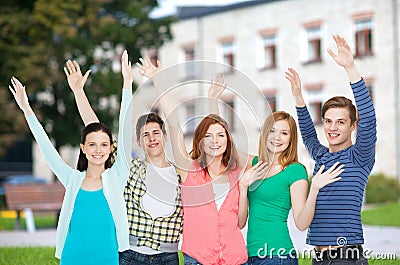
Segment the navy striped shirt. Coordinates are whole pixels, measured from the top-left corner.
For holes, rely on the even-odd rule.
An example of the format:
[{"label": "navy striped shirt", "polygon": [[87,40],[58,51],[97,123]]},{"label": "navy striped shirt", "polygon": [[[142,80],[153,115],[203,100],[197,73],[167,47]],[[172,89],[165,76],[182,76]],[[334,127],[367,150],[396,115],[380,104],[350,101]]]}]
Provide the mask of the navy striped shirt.
[{"label": "navy striped shirt", "polygon": [[375,110],[370,96],[363,79],[351,85],[359,114],[359,118],[356,140],[355,144],[341,151],[330,153],[327,147],[320,144],[313,123],[306,107],[297,108],[298,121],[303,141],[303,142],[311,156],[315,161],[314,176],[322,165],[329,169],[336,161],[345,165],[345,171],[340,175],[341,179],[322,188],[319,192],[316,203],[314,218],[309,228],[306,242],[311,245],[320,246],[327,246],[360,244],[364,243],[363,233],[360,213],[362,204],[364,191],[371,171],[375,162],[376,128],[376,121]]}]

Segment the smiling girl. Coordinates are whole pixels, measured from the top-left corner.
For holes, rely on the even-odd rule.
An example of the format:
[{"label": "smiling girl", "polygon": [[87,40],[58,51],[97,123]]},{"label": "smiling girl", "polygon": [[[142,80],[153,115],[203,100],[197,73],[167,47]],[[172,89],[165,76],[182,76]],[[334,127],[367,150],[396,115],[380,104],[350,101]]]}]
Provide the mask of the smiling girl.
[{"label": "smiling girl", "polygon": [[261,130],[259,144],[259,155],[253,159],[254,166],[245,173],[240,181],[240,198],[242,206],[239,213],[239,226],[244,227],[248,216],[247,248],[249,257],[248,264],[286,264],[290,265],[298,263],[295,250],[288,231],[287,220],[290,209],[292,209],[295,224],[299,230],[305,230],[310,224],[313,217],[316,199],[319,189],[330,183],[338,180],[337,176],[343,171],[342,166],[335,165],[322,174],[323,166],[312,180],[309,195],[308,191],[308,177],[304,166],[298,162],[297,142],[298,140],[296,123],[291,115],[283,111],[279,111],[271,114],[265,121]]},{"label": "smiling girl", "polygon": [[113,165],[111,161],[111,157],[113,144],[112,135],[107,126],[102,123],[92,123],[86,126],[82,132],[77,169],[73,169],[65,163],[57,152],[34,113],[29,104],[25,88],[14,76],[11,80],[12,86],[9,87],[18,105],[24,113],[29,126],[48,165],[66,189],[57,229],[56,242],[56,257],[61,259],[60,265],[99,264],[118,265],[118,251],[129,249],[129,235],[123,191],[129,171],[129,162],[131,147],[131,112],[128,107],[132,94],[132,88],[133,74],[128,61],[128,56],[125,51],[122,57],[122,71],[124,79],[124,84],[119,121],[119,129],[118,138],[121,143],[118,148],[118,155]]}]

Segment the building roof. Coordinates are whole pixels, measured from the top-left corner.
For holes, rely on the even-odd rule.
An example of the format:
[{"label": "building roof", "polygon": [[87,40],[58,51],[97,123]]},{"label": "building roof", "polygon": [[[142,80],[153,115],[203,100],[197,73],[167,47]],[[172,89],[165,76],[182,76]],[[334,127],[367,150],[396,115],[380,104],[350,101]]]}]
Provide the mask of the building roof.
[{"label": "building roof", "polygon": [[228,5],[220,6],[178,6],[178,11],[177,16],[179,20],[201,17],[217,13],[219,13],[232,10],[266,3],[279,1],[281,0],[250,0],[252,1],[247,1]]}]

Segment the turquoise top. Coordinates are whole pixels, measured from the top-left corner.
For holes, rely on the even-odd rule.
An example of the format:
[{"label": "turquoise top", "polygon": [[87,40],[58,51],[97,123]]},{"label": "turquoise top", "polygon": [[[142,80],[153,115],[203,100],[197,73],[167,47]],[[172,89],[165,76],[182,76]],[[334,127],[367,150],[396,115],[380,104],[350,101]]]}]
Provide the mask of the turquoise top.
[{"label": "turquoise top", "polygon": [[[287,222],[288,216],[291,206],[290,186],[295,182],[301,180],[307,180],[308,178],[306,171],[303,165],[298,163],[292,163],[277,174],[265,179],[255,182],[250,186],[248,191],[249,209],[249,214],[247,238],[247,248],[249,256],[257,256],[266,257],[289,254],[295,251],[289,233]],[[253,165],[257,162],[253,160]]]},{"label": "turquoise top", "polygon": [[75,203],[71,219],[67,239],[63,251],[60,265],[86,265],[91,264],[96,265],[100,264],[115,265],[119,265],[118,254],[118,246],[116,238],[116,230],[112,215],[102,189],[95,191],[86,191],[81,188],[78,193]]},{"label": "turquoise top", "polygon": [[[102,183],[103,193],[107,201],[113,217],[116,230],[119,251],[123,251],[129,249],[129,230],[126,211],[126,204],[123,195],[123,191],[129,176],[130,169],[132,134],[132,112],[130,103],[132,95],[132,89],[122,89],[122,99],[119,119],[118,146],[118,154],[114,163],[111,168],[105,170],[102,174]],[[86,174],[86,171],[81,172],[72,168],[67,164],[63,160],[55,149],[43,128],[37,119],[35,115],[27,115],[26,119],[34,137],[38,144],[41,152],[47,163],[60,182],[63,184],[66,190],[57,228],[56,243],[56,257],[60,259],[67,236],[76,198]]]}]

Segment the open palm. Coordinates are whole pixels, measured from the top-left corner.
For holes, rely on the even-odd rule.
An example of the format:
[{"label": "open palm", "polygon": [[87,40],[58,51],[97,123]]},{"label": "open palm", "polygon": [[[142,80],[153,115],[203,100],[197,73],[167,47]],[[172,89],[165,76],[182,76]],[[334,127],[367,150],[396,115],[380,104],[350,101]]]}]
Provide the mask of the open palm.
[{"label": "open palm", "polygon": [[78,63],[75,61],[68,60],[66,63],[66,67],[64,67],[64,71],[67,77],[68,83],[71,89],[75,92],[79,90],[82,90],[85,84],[90,73],[90,70],[87,71],[84,76],[82,74]]}]

